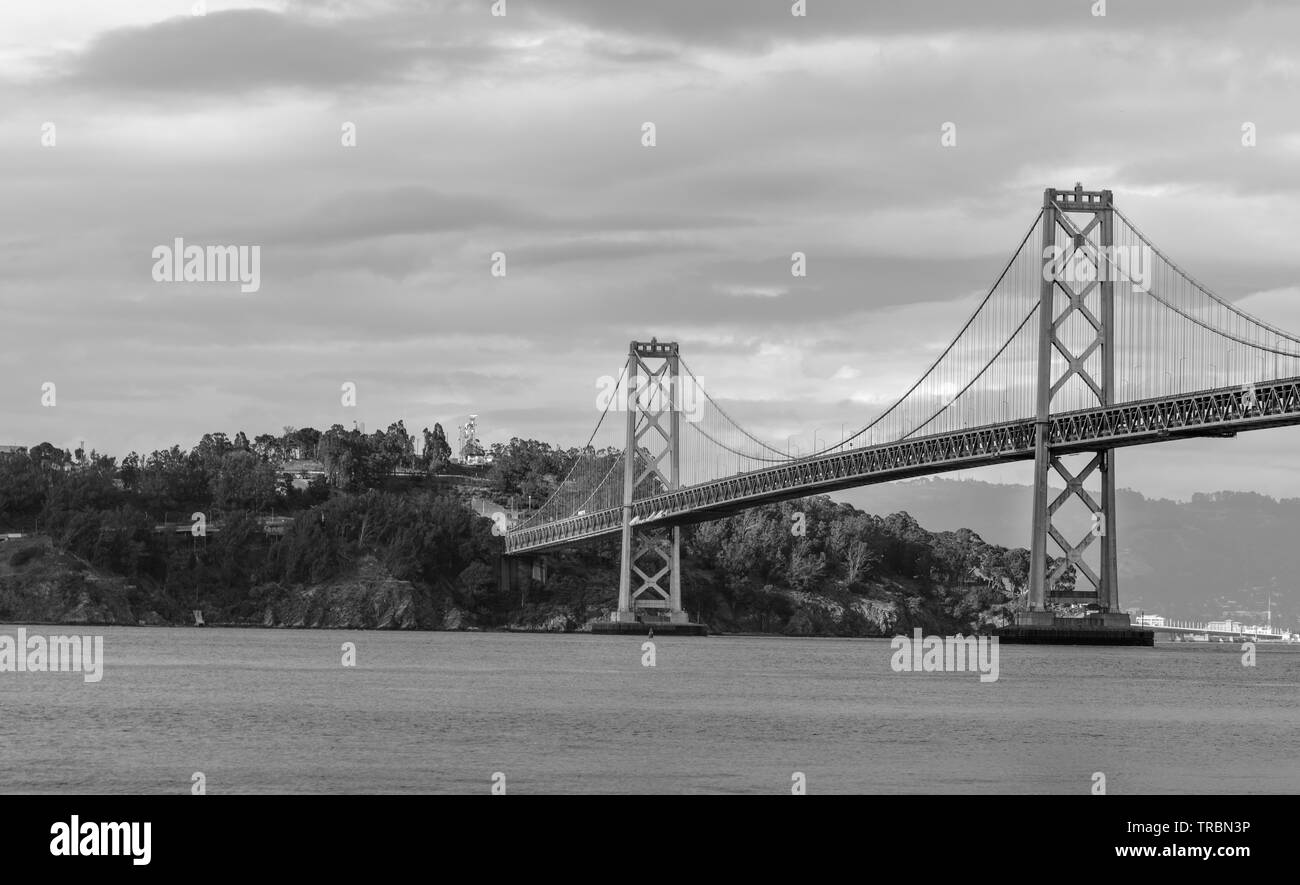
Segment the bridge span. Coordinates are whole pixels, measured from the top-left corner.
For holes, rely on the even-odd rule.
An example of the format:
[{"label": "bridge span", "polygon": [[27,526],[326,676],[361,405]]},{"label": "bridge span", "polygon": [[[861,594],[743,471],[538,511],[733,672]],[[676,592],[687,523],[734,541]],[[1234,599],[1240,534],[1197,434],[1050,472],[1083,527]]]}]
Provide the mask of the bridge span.
[{"label": "bridge span", "polygon": [[[1034,458],[1037,423],[1032,420],[1021,420],[860,449],[795,459],[790,462],[635,500],[631,506],[633,526],[689,524],[724,517],[755,506],[860,486]],[[1300,423],[1300,381],[1300,377],[1257,386],[1254,396],[1235,387],[1089,409],[1054,416],[1049,426],[1049,447],[1057,456],[1094,450],[1100,442],[1114,448],[1196,437],[1234,437],[1237,433]],[[512,554],[536,552],[617,533],[622,529],[623,508],[617,507],[512,530],[506,534],[506,550]]]},{"label": "bridge span", "polygon": [[[618,620],[630,624],[651,613],[683,623],[679,566],[681,526],[726,516],[755,506],[858,486],[1015,461],[1033,461],[1034,487],[1027,608],[1017,622],[1027,628],[1050,627],[1057,603],[1094,603],[1106,624],[1129,626],[1119,602],[1116,556],[1115,463],[1117,449],[1197,437],[1225,437],[1300,423],[1300,338],[1246,312],[1199,282],[1158,248],[1115,204],[1111,190],[1089,191],[1078,184],[1072,189],[1046,189],[1040,210],[987,294],[911,387],[886,407],[866,411],[838,443],[799,457],[741,425],[704,386],[675,342],[634,341],[587,445],[549,501],[505,531],[505,555],[525,559],[563,546],[621,535]],[[1093,527],[1076,541],[1066,536],[1064,505],[1082,506]],[[602,429],[619,434],[618,445],[595,446]],[[622,430],[604,423],[611,411],[626,413]],[[1070,567],[1085,585],[1058,584]],[[1053,473],[1066,487],[1059,492],[1048,483]]]}]

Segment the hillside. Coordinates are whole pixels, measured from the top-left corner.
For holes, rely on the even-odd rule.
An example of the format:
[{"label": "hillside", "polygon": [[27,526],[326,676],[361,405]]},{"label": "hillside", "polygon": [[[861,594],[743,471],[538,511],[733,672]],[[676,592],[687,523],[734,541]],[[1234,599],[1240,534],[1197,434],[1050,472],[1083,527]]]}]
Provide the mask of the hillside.
[{"label": "hillside", "polygon": [[[548,555],[548,580],[518,595],[499,586],[502,541],[485,515],[513,501],[530,507],[549,498],[580,458],[612,459],[614,452],[557,448],[532,439],[494,445],[492,465],[473,481],[444,481],[446,448],[436,424],[418,456],[411,437],[400,421],[370,435],[336,425],[325,431],[285,427],[283,435],[206,433],[189,452],[178,445],[121,459],[79,449],[70,453],[45,442],[0,456],[0,526],[46,533],[48,541],[5,542],[0,588],[0,620],[191,624],[197,608],[207,623],[302,627],[573,630],[609,614],[616,604],[618,545],[609,539]],[[877,636],[918,627],[946,634],[1004,623],[1020,603],[1029,561],[1017,538],[1007,550],[944,518],[926,519],[952,530],[930,531],[906,513],[872,507],[869,514],[823,496],[750,510],[683,531],[682,594],[684,609],[718,630]]]},{"label": "hillside", "polygon": [[[118,624],[189,624],[197,608],[209,624],[366,629],[494,629],[569,631],[607,617],[617,604],[616,549],[609,541],[549,556],[548,578],[516,598],[502,594],[495,580],[500,541],[490,535],[490,523],[454,501],[373,492],[358,496],[337,496],[298,517],[282,537],[268,537],[245,518],[228,520],[223,531],[205,539],[182,539],[145,532],[119,513],[101,514],[89,529],[70,526],[59,545],[40,535],[0,545],[0,621]],[[821,498],[759,508],[686,531],[683,561],[683,606],[717,630],[811,635],[886,636],[917,627],[944,634],[1004,624],[1017,603],[1028,562],[1024,552],[988,545],[972,532],[930,533],[905,514],[875,517]],[[790,529],[795,511],[804,514],[805,533]]]}]

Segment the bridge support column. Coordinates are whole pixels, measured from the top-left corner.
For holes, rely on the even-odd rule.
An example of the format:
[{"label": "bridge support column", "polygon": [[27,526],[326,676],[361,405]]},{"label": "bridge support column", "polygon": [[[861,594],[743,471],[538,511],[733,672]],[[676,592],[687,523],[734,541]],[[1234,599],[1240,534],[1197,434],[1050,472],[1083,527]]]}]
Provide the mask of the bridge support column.
[{"label": "bridge support column", "polygon": [[640,517],[633,512],[636,499],[681,487],[679,447],[682,398],[677,343],[652,342],[631,342],[627,367],[627,429],[624,462],[624,496],[618,608],[614,615],[616,621],[633,622],[652,611],[677,624],[689,621],[681,606],[680,563],[681,527],[639,527]]},{"label": "bridge support column", "polygon": [[[1064,389],[1102,405],[1115,404],[1115,382],[1113,212],[1111,191],[1087,192],[1079,184],[1072,190],[1045,190],[1042,223],[1043,269],[1040,293],[1034,484],[1028,611],[1018,620],[1025,625],[1051,626],[1051,603],[1094,602],[1109,619],[1119,621],[1116,543],[1114,449],[1098,449],[1076,474],[1053,451],[1052,401]],[[1081,503],[1090,517],[1090,528],[1078,543],[1069,541],[1053,522],[1060,508],[1071,500]],[[1058,588],[1058,584],[1071,568],[1075,579],[1084,578],[1092,588]],[[1100,562],[1095,569],[1084,560],[1084,551],[1100,539]],[[1097,498],[1084,485],[1094,471],[1100,475],[1100,491]],[[1053,498],[1049,480],[1053,472],[1064,481],[1065,490]],[[1064,555],[1049,571],[1049,539]],[[1091,216],[1087,223],[1076,224],[1070,216],[1080,214]],[[1054,363],[1065,363],[1061,372],[1053,378]],[[1091,274],[1078,271],[1090,267]]]},{"label": "bridge support column", "polygon": [[[1045,534],[1038,534],[1040,513],[1035,512],[1035,543],[1046,550],[1049,537],[1064,555],[1049,572],[1046,554],[1042,554],[1041,583],[1031,585],[1031,610],[1043,612],[1048,603],[1094,603],[1104,612],[1118,612],[1117,561],[1114,539],[1114,492],[1113,451],[1103,450],[1094,453],[1076,475],[1056,455],[1049,455],[1050,471],[1064,481],[1066,487],[1047,505],[1043,520]],[[1089,512],[1090,524],[1086,534],[1077,542],[1071,542],[1052,521],[1059,509],[1070,500],[1078,501]],[[1072,566],[1076,582],[1082,577],[1092,588],[1057,589],[1058,583]],[[1095,570],[1084,558],[1085,550],[1099,540],[1100,560]],[[1100,474],[1101,488],[1096,498],[1084,485],[1095,471]],[[1035,500],[1049,498],[1051,490],[1036,478]]]},{"label": "bridge support column", "polygon": [[512,597],[522,589],[526,597],[526,586],[522,585],[519,572],[520,558],[503,554],[499,558],[499,575],[498,588],[501,594]]},{"label": "bridge support column", "polygon": [[545,584],[547,577],[547,560],[542,556],[504,555],[499,556],[499,590],[504,595],[513,596],[518,593],[520,606],[526,604],[529,591],[534,583]]}]

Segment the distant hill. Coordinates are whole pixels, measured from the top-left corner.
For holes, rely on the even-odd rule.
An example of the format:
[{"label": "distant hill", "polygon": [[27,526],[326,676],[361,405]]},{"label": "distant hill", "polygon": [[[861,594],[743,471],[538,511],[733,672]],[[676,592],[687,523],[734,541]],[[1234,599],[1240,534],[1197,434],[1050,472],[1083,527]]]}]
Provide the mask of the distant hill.
[{"label": "distant hill", "polygon": [[[1201,618],[1234,615],[1246,621],[1263,620],[1272,591],[1274,624],[1300,629],[1300,499],[1276,499],[1255,493],[1223,491],[1196,495],[1188,502],[1149,498],[1130,490],[1119,491],[1116,516],[1120,545],[1120,599],[1125,608],[1135,608],[1176,617]],[[990,543],[1011,547],[1029,546],[1032,489],[1028,486],[932,478],[846,490],[831,497],[877,515],[905,511],[934,532],[968,527]]]}]

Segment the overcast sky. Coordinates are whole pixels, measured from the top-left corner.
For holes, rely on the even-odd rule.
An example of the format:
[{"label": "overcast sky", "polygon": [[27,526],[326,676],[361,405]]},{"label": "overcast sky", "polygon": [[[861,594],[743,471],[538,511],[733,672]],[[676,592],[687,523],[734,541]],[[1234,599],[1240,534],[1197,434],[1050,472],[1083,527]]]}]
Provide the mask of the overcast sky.
[{"label": "overcast sky", "polygon": [[[1099,18],[1090,0],[884,3],[808,0],[806,17],[791,16],[789,0],[507,0],[505,17],[491,15],[491,1],[338,0],[260,3],[208,1],[201,17],[183,0],[29,0],[0,4],[0,444],[79,443],[116,455],[195,442],[205,430],[259,434],[289,425],[444,426],[449,434],[473,411],[486,443],[520,436],[580,445],[595,425],[598,378],[618,373],[630,339],[677,339],[692,367],[739,421],[771,441],[825,442],[904,390],[954,334],[1025,234],[1047,186],[1105,188],[1163,250],[1222,295],[1280,326],[1300,332],[1300,79],[1298,3],[1110,0]],[[1300,496],[1299,428],[1121,451],[1119,485],[1172,498],[1229,487]],[[192,245],[259,245],[262,285],[155,283],[153,250],[181,236]],[[790,277],[791,252],[808,254],[808,277]],[[976,474],[992,480],[1024,480],[1020,466]],[[341,406],[340,385],[357,384],[357,407]],[[495,251],[506,252],[506,277],[490,275]],[[42,383],[57,384],[56,406],[42,407]],[[1242,123],[1255,124],[1258,145],[1242,147]],[[643,122],[656,124],[656,147],[642,147]],[[941,146],[941,127],[956,124],[956,146]],[[347,123],[355,125],[355,148],[342,144]]]}]

